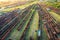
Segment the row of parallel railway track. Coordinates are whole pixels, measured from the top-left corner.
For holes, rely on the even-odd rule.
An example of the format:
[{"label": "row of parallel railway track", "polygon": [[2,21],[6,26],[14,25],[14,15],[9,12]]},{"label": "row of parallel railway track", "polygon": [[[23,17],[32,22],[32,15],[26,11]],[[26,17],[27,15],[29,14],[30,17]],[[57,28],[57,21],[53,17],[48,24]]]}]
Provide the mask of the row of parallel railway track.
[{"label": "row of parallel railway track", "polygon": [[60,28],[59,24],[58,24],[54,21],[57,21],[47,12],[46,12],[42,9],[40,8],[42,8],[39,4],[40,7],[39,12],[42,17],[42,20],[44,24],[44,26],[46,29],[49,40],[60,40],[60,38],[58,36],[60,33]]},{"label": "row of parallel railway track", "polygon": [[26,31],[28,30],[29,26],[30,23],[34,14],[33,10],[34,8],[34,4],[32,7],[28,12],[28,15],[27,13],[20,25],[20,27],[18,27],[18,31],[22,31],[21,30],[24,26],[25,23],[28,22],[20,38],[20,40],[25,40]]},{"label": "row of parallel railway track", "polygon": [[[15,26],[19,23],[22,18],[23,20],[21,24],[22,26],[25,20],[26,20],[29,15],[30,14],[26,14],[27,10],[29,12],[31,10],[29,10],[32,6],[32,5],[29,7],[24,9],[22,13],[21,11],[21,14],[18,13],[13,11],[5,14],[6,15],[1,15],[0,18],[0,40],[5,40],[5,39],[9,34]],[[19,26],[17,30],[19,31],[21,27],[22,29],[22,27],[21,25],[20,28]],[[25,12],[25,13],[24,14],[24,12]]]},{"label": "row of parallel railway track", "polygon": [[[29,15],[32,15],[30,13],[32,10],[29,10],[32,6],[30,6],[31,7],[25,8],[24,12],[23,12],[20,15],[19,14],[15,16],[17,16],[9,21],[8,21],[9,23],[8,22],[6,26],[4,25],[4,26],[2,26],[1,30],[0,30],[0,40],[5,40],[5,39],[11,31],[15,27],[16,24],[18,24],[18,22],[20,22],[20,26],[17,29],[19,31],[23,27],[23,24],[27,21],[27,19],[29,17]],[[15,15],[14,15],[11,16],[11,15],[8,15],[8,17],[10,16],[10,18]],[[14,13],[14,10],[13,13],[10,13],[10,14],[13,14]],[[6,17],[6,21],[8,20]],[[5,19],[4,20],[2,19],[4,21]],[[17,20],[15,21],[15,20]],[[7,28],[9,28],[7,29]],[[20,21],[21,21],[21,22]],[[6,22],[5,22],[6,23]],[[9,40],[10,40],[10,39]]]},{"label": "row of parallel railway track", "polygon": [[[40,33],[41,31],[40,35],[41,33],[41,36],[38,37],[37,35],[38,39],[36,40],[42,40],[40,38],[42,37],[42,25],[43,23],[44,28],[46,28],[47,33],[49,40],[60,40],[58,36],[60,33],[60,26],[55,22],[56,20],[47,12],[45,12],[39,4],[35,4],[37,5],[32,5],[24,9],[23,9],[21,13],[14,12],[14,11],[7,13],[4,15],[0,16],[0,40],[5,40],[6,38],[16,26],[16,25],[20,24],[19,25],[16,30],[20,31],[24,28],[24,29],[22,33],[22,34],[19,39],[20,40],[26,40],[26,36],[28,36],[26,34],[28,31],[30,24],[30,23],[32,20],[34,16],[35,11],[38,11],[39,17],[39,25],[38,30],[40,30],[41,30]],[[25,23],[27,22],[25,29],[24,27]],[[14,40],[12,39],[7,39],[10,40]],[[28,39],[31,40],[35,40],[33,39]],[[34,10],[33,11],[33,9],[34,9]]]},{"label": "row of parallel railway track", "polygon": [[[35,9],[33,13],[32,11],[34,9],[36,8],[32,7],[32,10],[31,10],[32,14],[28,23],[20,39],[21,40],[26,40],[26,36],[28,35],[26,35],[30,26],[30,22],[31,22],[34,16],[35,11]],[[30,39],[29,38],[29,40],[30,40]]]}]

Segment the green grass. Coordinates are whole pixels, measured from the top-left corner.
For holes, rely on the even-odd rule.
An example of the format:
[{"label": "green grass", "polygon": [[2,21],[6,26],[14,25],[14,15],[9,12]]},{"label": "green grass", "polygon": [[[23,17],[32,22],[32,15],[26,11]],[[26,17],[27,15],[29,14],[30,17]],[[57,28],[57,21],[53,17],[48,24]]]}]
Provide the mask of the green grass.
[{"label": "green grass", "polygon": [[[33,36],[34,40],[37,40],[37,32],[35,32],[37,29],[38,31],[38,23],[39,19],[38,14],[37,12],[34,12],[34,15],[32,21],[30,23],[29,29],[27,30],[26,39],[24,40],[29,40],[30,36],[34,35]],[[34,31],[34,34],[33,32]],[[33,33],[33,34],[32,35],[32,33]]]},{"label": "green grass", "polygon": [[47,2],[44,4],[47,4],[47,6],[52,6],[52,7],[60,9],[60,2]]},{"label": "green grass", "polygon": [[[33,31],[34,29],[35,31],[38,30],[38,26],[39,20],[38,12],[36,12],[34,16],[33,21],[31,25],[32,29],[32,33]],[[35,32],[33,38],[34,36],[34,40],[37,40],[37,32]]]},{"label": "green grass", "polygon": [[60,15],[55,13],[56,12],[52,12],[52,10],[50,13],[53,18],[55,18],[55,19],[59,24],[60,22]]}]

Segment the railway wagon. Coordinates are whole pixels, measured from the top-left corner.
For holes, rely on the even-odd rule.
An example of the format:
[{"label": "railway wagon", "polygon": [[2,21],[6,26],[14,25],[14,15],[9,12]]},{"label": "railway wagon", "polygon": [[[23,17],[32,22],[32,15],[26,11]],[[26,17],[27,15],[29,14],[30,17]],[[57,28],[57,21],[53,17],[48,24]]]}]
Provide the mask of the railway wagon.
[{"label": "railway wagon", "polygon": [[15,17],[19,15],[16,13],[9,13],[6,15],[5,16],[4,21],[3,19],[0,23],[0,29],[8,23]]},{"label": "railway wagon", "polygon": [[9,23],[0,29],[0,35],[9,28],[12,22],[14,22],[15,18],[14,19],[9,22]]},{"label": "railway wagon", "polygon": [[1,36],[0,34],[0,39],[3,40],[6,38],[12,29],[13,28],[14,28],[17,23],[19,18],[17,16],[11,23],[9,26],[11,26],[6,30],[5,31]]}]

